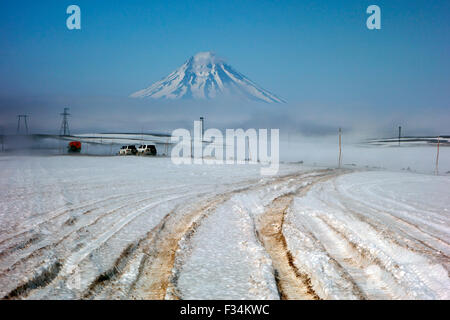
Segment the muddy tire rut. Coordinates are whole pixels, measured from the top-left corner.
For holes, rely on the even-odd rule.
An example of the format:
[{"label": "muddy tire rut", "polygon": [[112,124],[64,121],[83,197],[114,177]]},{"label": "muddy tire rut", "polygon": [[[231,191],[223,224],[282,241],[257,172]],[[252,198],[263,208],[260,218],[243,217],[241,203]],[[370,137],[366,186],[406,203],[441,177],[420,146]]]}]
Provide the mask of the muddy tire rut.
[{"label": "muddy tire rut", "polygon": [[165,298],[167,289],[171,285],[170,278],[175,259],[175,255],[178,248],[178,244],[181,238],[198,224],[198,220],[204,215],[211,211],[219,204],[227,199],[225,195],[209,201],[199,208],[194,209],[184,214],[168,214],[158,227],[158,231],[146,248],[143,249],[145,255],[140,266],[141,271],[131,293],[132,297],[140,299],[161,300]]},{"label": "muddy tire rut", "polygon": [[[130,297],[136,299],[182,299],[177,287],[177,274],[174,266],[176,255],[180,241],[188,239],[194,235],[202,220],[215,210],[219,206],[228,200],[235,194],[266,187],[278,183],[293,180],[292,183],[297,183],[306,173],[296,174],[280,177],[262,184],[246,186],[202,201],[203,205],[192,205],[187,208],[181,208],[165,217],[152,236],[152,240],[141,250],[145,253],[140,265],[138,278],[130,292]],[[281,231],[284,214],[295,195],[291,194],[275,199],[259,224],[257,233],[261,234],[261,241],[276,265],[277,280],[282,289],[282,298],[291,299],[318,299],[311,286],[308,276],[300,273],[295,267]],[[324,170],[320,175],[311,179],[318,182],[337,175],[331,170]],[[303,186],[301,193],[308,191],[311,185]]]},{"label": "muddy tire rut", "polygon": [[283,234],[283,226],[285,216],[293,201],[294,197],[300,197],[306,194],[314,184],[328,180],[339,175],[335,173],[325,173],[324,175],[314,180],[306,186],[301,188],[295,193],[284,195],[277,198],[267,207],[263,215],[260,216],[257,222],[257,232],[259,239],[271,258],[274,270],[274,274],[281,300],[320,300],[319,296],[314,290],[309,275],[301,272],[296,266],[292,255],[288,248],[286,240]]},{"label": "muddy tire rut", "polygon": [[[344,172],[337,172],[333,170],[319,170],[314,172],[303,172],[282,176],[268,180],[262,183],[258,180],[241,183],[230,191],[212,196],[207,193],[200,194],[178,205],[142,238],[126,247],[110,268],[101,274],[88,286],[87,290],[78,294],[80,299],[141,299],[160,300],[168,298],[173,299],[183,298],[178,290],[175,264],[177,251],[181,240],[188,241],[193,236],[205,217],[214,212],[217,208],[236,194],[261,189],[283,183],[294,185],[307,181],[310,183],[300,186],[295,194],[286,194],[274,199],[266,208],[265,212],[257,221],[255,230],[261,243],[272,259],[275,277],[281,299],[319,299],[318,295],[313,290],[309,276],[302,273],[296,268],[282,232],[284,217],[294,198],[306,193],[313,184],[332,178]],[[19,287],[3,298],[26,298],[31,291],[45,287],[56,278],[65,263],[62,259],[53,273],[44,280],[39,277],[30,281],[25,287]],[[130,273],[134,273],[133,280],[126,280]]]}]

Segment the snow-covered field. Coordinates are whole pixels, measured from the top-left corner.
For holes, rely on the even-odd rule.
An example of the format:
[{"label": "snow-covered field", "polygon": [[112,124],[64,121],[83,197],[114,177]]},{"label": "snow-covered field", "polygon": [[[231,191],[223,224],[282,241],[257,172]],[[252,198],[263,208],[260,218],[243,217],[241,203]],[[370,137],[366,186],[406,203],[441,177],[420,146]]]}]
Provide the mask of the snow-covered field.
[{"label": "snow-covered field", "polygon": [[450,207],[449,178],[404,173],[368,172],[361,172],[345,175],[315,186],[311,190],[306,196],[294,199],[293,204],[286,217],[283,232],[287,240],[288,247],[295,257],[295,263],[298,268],[309,275],[314,289],[321,297],[333,299],[337,298],[404,299],[450,299],[450,281],[448,277],[449,263],[450,223],[449,214]]},{"label": "snow-covered field", "polygon": [[258,165],[174,165],[166,158],[73,156],[27,157],[1,156],[0,164],[0,298],[39,299],[280,299],[406,299],[410,298],[450,299],[449,259],[450,225],[450,176],[436,176],[408,173],[308,167],[296,164],[281,164],[279,176],[261,178]]}]

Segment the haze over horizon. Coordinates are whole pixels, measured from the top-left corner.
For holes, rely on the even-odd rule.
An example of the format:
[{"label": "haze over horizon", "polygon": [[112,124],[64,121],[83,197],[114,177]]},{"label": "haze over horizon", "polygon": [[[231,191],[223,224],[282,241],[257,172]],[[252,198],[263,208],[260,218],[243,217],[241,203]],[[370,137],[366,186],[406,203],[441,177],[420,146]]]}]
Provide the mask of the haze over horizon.
[{"label": "haze over horizon", "polygon": [[[450,5],[448,1],[375,1],[382,11],[382,30],[366,29],[366,8],[372,1],[338,3],[331,1],[312,1],[306,4],[295,1],[261,1],[257,3],[248,1],[130,1],[126,3],[78,0],[82,14],[82,30],[70,31],[65,27],[67,2],[25,2],[28,10],[23,10],[23,1],[0,3],[0,125],[6,133],[15,133],[18,114],[29,114],[31,132],[55,133],[60,123],[60,113],[64,107],[71,107],[71,127],[74,132],[123,130],[128,131],[168,130],[189,125],[200,116],[207,116],[208,124],[223,128],[227,126],[275,127],[307,135],[325,135],[333,133],[340,126],[359,134],[393,135],[397,126],[401,124],[409,135],[447,134],[450,120],[450,67],[448,34]],[[212,51],[263,88],[287,100],[285,105],[271,105],[242,102],[167,102],[130,99],[129,95],[167,76],[190,57],[201,51]]]}]

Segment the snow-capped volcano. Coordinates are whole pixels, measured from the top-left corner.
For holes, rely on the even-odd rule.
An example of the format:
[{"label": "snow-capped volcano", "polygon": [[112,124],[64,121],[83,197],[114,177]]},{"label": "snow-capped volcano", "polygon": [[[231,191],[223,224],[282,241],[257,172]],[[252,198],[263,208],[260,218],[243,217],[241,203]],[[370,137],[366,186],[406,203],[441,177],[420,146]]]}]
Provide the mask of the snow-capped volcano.
[{"label": "snow-capped volcano", "polygon": [[269,103],[281,103],[286,101],[262,88],[217,57],[214,53],[208,52],[200,52],[188,60],[180,67],[165,78],[155,83],[147,88],[131,94],[132,98],[141,98],[168,99],[172,100],[181,99],[211,99],[223,96],[239,97],[251,100],[261,101]]}]

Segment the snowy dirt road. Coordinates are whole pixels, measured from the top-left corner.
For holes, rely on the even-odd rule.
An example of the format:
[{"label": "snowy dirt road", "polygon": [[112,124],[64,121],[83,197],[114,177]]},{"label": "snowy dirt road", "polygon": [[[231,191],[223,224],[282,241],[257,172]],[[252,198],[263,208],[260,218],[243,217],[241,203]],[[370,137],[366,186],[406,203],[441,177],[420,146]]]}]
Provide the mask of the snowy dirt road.
[{"label": "snowy dirt road", "polygon": [[369,172],[304,167],[300,165],[282,165],[279,176],[261,178],[258,165],[206,166],[176,166],[165,158],[75,157],[0,157],[0,297],[7,299],[281,299],[449,299],[450,211],[450,178],[405,173]]}]

